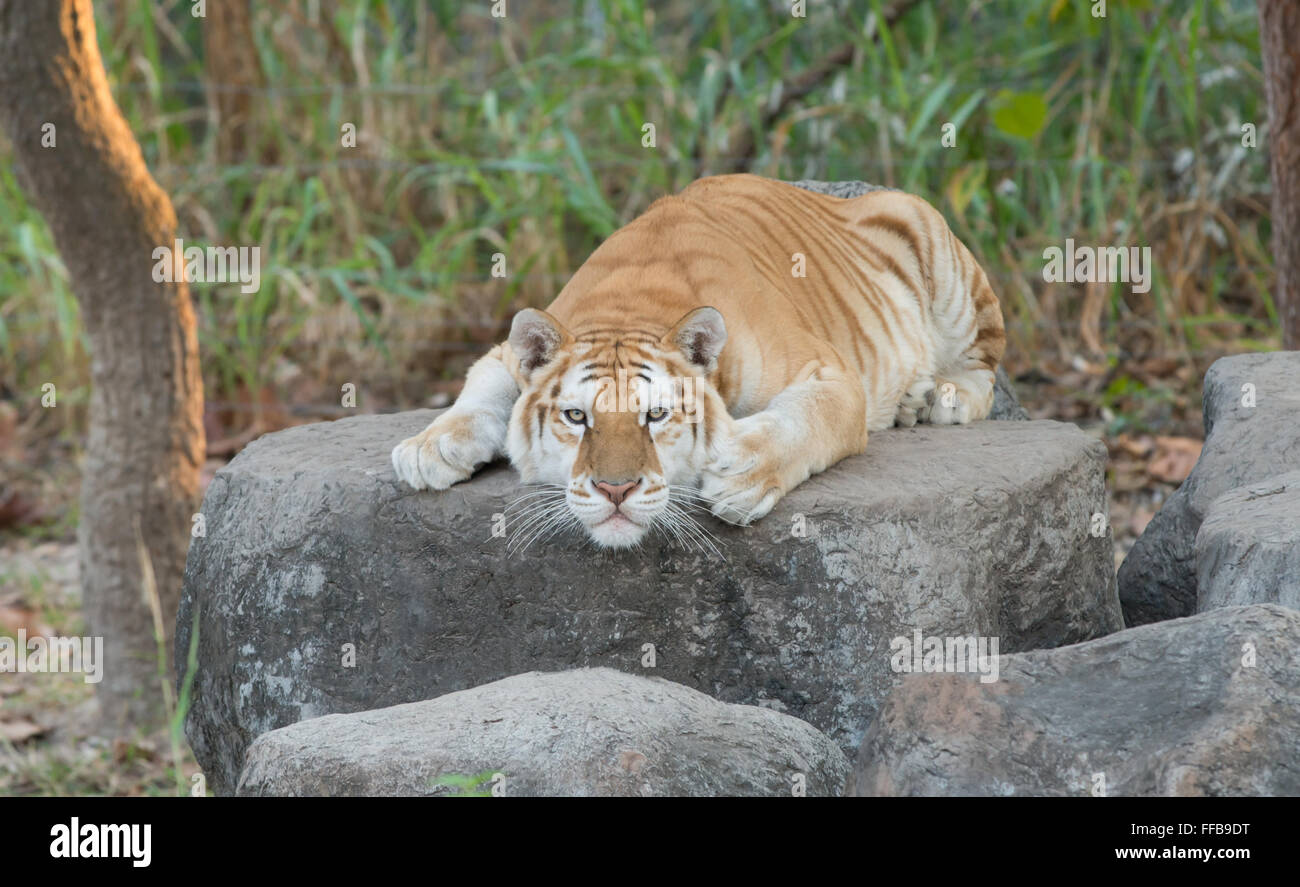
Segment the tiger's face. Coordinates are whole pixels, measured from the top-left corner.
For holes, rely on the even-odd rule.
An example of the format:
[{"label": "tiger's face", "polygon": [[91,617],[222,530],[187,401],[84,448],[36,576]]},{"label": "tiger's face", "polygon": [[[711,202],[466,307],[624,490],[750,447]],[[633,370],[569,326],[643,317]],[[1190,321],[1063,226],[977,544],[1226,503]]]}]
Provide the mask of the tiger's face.
[{"label": "tiger's face", "polygon": [[507,435],[507,453],[525,482],[543,487],[522,497],[515,518],[517,544],[528,544],[538,536],[576,525],[600,547],[623,548],[637,545],[650,530],[661,529],[681,542],[704,544],[707,538],[690,513],[704,510],[697,490],[701,473],[713,456],[719,436],[729,419],[721,399],[707,380],[726,338],[722,315],[713,308],[693,310],[663,337],[632,331],[572,335],[547,313],[528,308],[516,316],[509,341],[526,379],[512,412]]}]

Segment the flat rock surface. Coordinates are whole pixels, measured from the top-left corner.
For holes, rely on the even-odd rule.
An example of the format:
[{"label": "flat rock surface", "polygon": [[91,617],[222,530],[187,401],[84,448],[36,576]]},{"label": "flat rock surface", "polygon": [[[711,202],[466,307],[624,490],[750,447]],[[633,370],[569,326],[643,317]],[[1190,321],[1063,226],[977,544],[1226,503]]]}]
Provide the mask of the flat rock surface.
[{"label": "flat rock surface", "polygon": [[1300,470],[1236,488],[1214,500],[1199,529],[1195,544],[1197,571],[1197,612],[1220,607],[1272,602],[1300,609]]},{"label": "flat rock surface", "polygon": [[861,746],[849,792],[858,795],[1093,795],[1099,789],[1108,795],[1300,795],[1300,612],[1274,605],[1227,608],[1123,631],[1102,639],[1057,649],[1001,657],[999,681],[984,684],[970,674],[909,675],[889,698]]},{"label": "flat rock surface", "polygon": [[508,796],[839,796],[850,764],[837,745],[804,721],[760,707],[727,704],[673,682],[597,668],[550,673],[527,673],[430,700],[371,711],[308,720],[260,735],[250,747],[238,791],[240,795],[337,796],[448,795],[462,793],[464,777],[483,782],[477,790]]},{"label": "flat rock surface", "polygon": [[522,493],[515,471],[500,464],[443,493],[417,492],[397,482],[388,458],[393,444],[425,427],[435,412],[417,411],[303,426],[264,436],[216,474],[202,505],[208,531],[191,545],[178,627],[178,650],[187,650],[196,613],[199,657],[186,733],[214,791],[233,792],[248,744],[260,734],[308,718],[424,700],[528,671],[600,666],[670,679],[728,702],[762,705],[803,718],[851,752],[899,676],[890,667],[890,639],[913,634],[998,636],[1002,652],[1060,646],[1122,628],[1108,530],[1094,536],[1092,515],[1105,512],[1105,447],[1067,424],[1035,421],[895,429],[873,435],[867,452],[807,481],[752,528],[736,528],[705,518],[723,556],[687,549],[657,536],[635,551],[598,551],[582,537],[560,534],[513,555],[499,530],[506,505]]}]

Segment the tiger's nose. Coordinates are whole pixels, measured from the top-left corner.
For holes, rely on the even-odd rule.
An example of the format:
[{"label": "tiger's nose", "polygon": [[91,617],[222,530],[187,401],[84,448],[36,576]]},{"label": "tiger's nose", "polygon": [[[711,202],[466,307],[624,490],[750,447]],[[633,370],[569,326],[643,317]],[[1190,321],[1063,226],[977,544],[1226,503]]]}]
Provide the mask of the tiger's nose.
[{"label": "tiger's nose", "polygon": [[622,503],[633,489],[640,485],[640,480],[614,484],[603,481],[595,483],[596,488],[612,503],[617,506]]}]

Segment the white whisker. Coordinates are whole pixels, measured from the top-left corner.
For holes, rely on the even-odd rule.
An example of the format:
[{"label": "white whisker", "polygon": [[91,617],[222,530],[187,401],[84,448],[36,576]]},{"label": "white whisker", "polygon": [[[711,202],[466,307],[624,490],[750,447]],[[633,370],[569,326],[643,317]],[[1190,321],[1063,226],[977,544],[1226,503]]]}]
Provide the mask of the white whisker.
[{"label": "white whisker", "polygon": [[563,501],[547,503],[547,507],[537,510],[526,520],[517,525],[512,537],[509,550],[512,554],[518,551],[539,532],[546,527],[553,521],[567,513],[567,504]]},{"label": "white whisker", "polygon": [[566,510],[558,513],[548,520],[545,524],[532,534],[519,550],[520,554],[525,553],[530,546],[539,539],[548,539],[560,530],[566,528],[572,524],[577,523],[576,517]]},{"label": "white whisker", "polygon": [[696,544],[702,553],[708,550],[722,559],[726,559],[717,544],[716,536],[690,514],[686,508],[693,507],[700,510],[704,510],[701,506],[693,502],[682,500],[675,500],[670,497],[669,505],[665,513],[671,513],[673,520]]},{"label": "white whisker", "polygon": [[540,497],[554,496],[558,494],[561,495],[565,492],[566,488],[558,485],[547,485],[547,488],[536,490],[526,493],[507,503],[504,510],[507,511],[529,500],[534,500]]},{"label": "white whisker", "polygon": [[511,553],[519,553],[523,551],[545,531],[559,522],[572,517],[566,503],[561,502],[551,509],[542,513],[532,523],[518,531],[513,548]]},{"label": "white whisker", "polygon": [[563,496],[532,503],[513,517],[507,516],[507,522],[513,520],[517,525],[525,523],[540,512],[548,510],[552,508],[559,502],[564,502]]},{"label": "white whisker", "polygon": [[668,540],[668,534],[670,531],[674,540],[684,548],[689,548],[688,541],[678,529],[676,515],[670,502],[650,526],[660,530],[666,540]]}]

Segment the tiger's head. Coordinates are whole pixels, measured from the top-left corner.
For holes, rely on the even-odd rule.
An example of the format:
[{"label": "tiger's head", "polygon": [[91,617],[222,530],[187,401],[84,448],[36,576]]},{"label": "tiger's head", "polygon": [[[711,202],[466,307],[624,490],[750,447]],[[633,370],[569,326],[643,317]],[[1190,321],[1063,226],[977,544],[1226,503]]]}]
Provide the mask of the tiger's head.
[{"label": "tiger's head", "polygon": [[523,382],[511,415],[507,435],[507,454],[525,482],[543,486],[524,497],[516,519],[516,538],[529,541],[542,533],[577,525],[600,547],[623,548],[638,544],[649,531],[658,527],[683,542],[704,545],[707,535],[690,515],[699,511],[698,480],[731,420],[722,399],[707,380],[727,339],[722,314],[712,307],[702,307],[689,312],[664,335],[629,330],[570,333],[556,318],[541,310],[525,309],[515,316],[509,339]]}]

